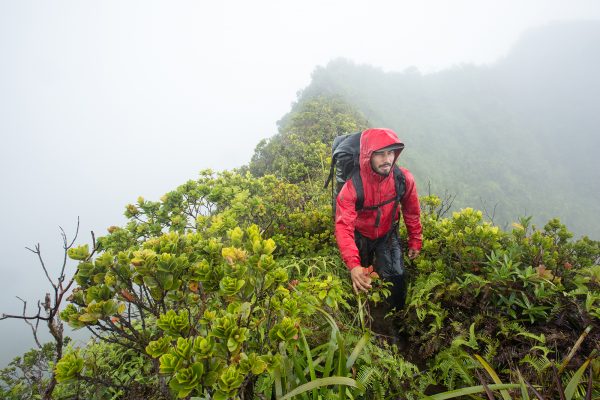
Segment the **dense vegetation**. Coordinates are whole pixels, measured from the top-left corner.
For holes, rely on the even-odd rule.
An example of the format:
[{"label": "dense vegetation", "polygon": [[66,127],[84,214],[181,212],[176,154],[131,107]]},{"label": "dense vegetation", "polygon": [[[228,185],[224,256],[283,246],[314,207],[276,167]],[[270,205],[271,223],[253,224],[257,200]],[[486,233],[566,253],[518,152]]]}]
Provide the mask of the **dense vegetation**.
[{"label": "dense vegetation", "polygon": [[[400,128],[414,124],[412,132],[425,132],[417,125],[425,122],[431,135],[441,126],[465,137],[445,136],[442,147],[456,151],[470,142],[472,158],[436,154],[438,136],[413,136],[401,160],[421,181],[443,177],[465,196],[470,193],[458,170],[480,173],[487,183],[476,188],[510,201],[512,192],[522,194],[519,166],[505,166],[492,151],[482,154],[475,129],[463,131],[451,123],[451,112],[430,112],[431,100],[444,91],[431,93],[430,79],[448,83],[443,74],[427,78],[407,72],[395,76],[338,61],[315,73],[315,82],[302,94],[291,113],[282,119],[278,135],[259,144],[250,165],[230,172],[202,171],[198,179],[189,181],[154,202],[141,198],[126,207],[127,224],[109,227],[107,235],[77,247],[65,240],[65,254],[78,263],[74,277],[61,275],[40,307],[37,321],[46,322],[56,340],[28,352],[0,372],[0,397],[8,399],[39,398],[70,399],[294,399],[385,399],[448,398],[469,394],[473,398],[534,399],[600,399],[600,242],[583,237],[577,240],[557,218],[539,225],[526,215],[501,229],[473,207],[448,212],[450,197],[432,195],[421,184],[424,249],[415,261],[406,260],[410,282],[405,309],[387,316],[383,323],[372,319],[389,290],[378,280],[368,296],[353,294],[346,268],[342,265],[333,239],[330,194],[321,186],[328,171],[331,139],[341,133],[357,131],[395,114]],[[90,330],[92,338],[86,346],[77,348],[63,335],[63,321],[75,328]],[[326,95],[339,82],[357,81],[352,94]],[[483,87],[456,81],[466,70],[450,71],[455,85],[470,93]],[[510,114],[487,116],[490,108],[473,108],[472,113],[501,121]],[[480,169],[487,165],[503,166],[493,179]],[[399,95],[383,83],[394,78],[403,89]],[[374,76],[378,76],[377,97],[360,91],[375,85]],[[363,71],[360,79],[345,79],[343,74]],[[490,150],[503,147],[493,145],[499,138],[489,135]],[[343,99],[364,99],[356,108]],[[541,171],[528,169],[533,177]]]},{"label": "dense vegetation", "polygon": [[564,225],[555,219],[538,229],[525,217],[505,231],[484,220],[482,212],[467,208],[445,217],[446,204],[434,195],[422,196],[425,247],[416,262],[407,262],[411,278],[406,309],[387,317],[389,327],[400,326],[396,341],[372,326],[371,313],[388,292],[381,281],[368,297],[353,295],[347,273],[333,244],[330,196],[321,186],[328,169],[328,148],[331,138],[342,131],[360,130],[366,123],[355,110],[335,98],[318,97],[299,105],[300,112],[285,119],[279,135],[259,145],[249,167],[216,174],[208,170],[154,202],[141,198],[126,207],[127,225],[109,227],[109,234],[88,245],[65,247],[69,257],[79,263],[74,279],[75,287],[59,317],[73,327],[91,330],[93,338],[85,348],[74,348],[65,339],[60,360],[56,363],[56,344],[48,344],[14,360],[1,374],[3,399],[41,398],[52,383],[52,398],[131,399],[211,398],[215,399],[362,398],[413,398],[454,389],[471,391],[502,390],[504,398],[530,398],[536,391],[547,398],[558,398],[559,391],[569,398],[600,395],[600,361],[597,356],[600,333],[600,243],[585,238],[574,241]]}]

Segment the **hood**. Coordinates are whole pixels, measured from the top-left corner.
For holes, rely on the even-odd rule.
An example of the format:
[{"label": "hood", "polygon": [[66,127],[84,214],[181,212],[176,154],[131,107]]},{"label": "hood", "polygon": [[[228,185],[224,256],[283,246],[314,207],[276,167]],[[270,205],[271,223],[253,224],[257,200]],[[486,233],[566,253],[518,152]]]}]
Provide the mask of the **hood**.
[{"label": "hood", "polygon": [[[395,132],[390,129],[382,128],[372,128],[364,131],[361,136],[360,145],[360,165],[361,175],[363,179],[368,178],[372,179],[379,177],[379,180],[387,177],[382,177],[374,172],[371,167],[370,162],[371,156],[373,152],[395,144],[403,144],[400,140]],[[395,151],[394,165],[400,154],[401,150],[399,149]]]}]

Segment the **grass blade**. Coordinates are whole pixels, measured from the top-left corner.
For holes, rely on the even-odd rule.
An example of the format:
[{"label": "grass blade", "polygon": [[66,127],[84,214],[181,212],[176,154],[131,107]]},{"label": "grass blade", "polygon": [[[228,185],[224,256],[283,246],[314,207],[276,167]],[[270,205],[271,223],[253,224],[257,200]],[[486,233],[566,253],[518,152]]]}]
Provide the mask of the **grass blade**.
[{"label": "grass blade", "polygon": [[331,374],[333,367],[333,362],[334,354],[337,348],[337,345],[336,338],[332,335],[326,357],[325,365],[323,371],[323,377],[329,377]]},{"label": "grass blade", "polygon": [[334,331],[339,331],[337,324],[332,316],[323,309],[318,307],[315,309],[319,311],[326,317],[326,319],[329,323]]},{"label": "grass blade", "polygon": [[279,400],[289,400],[296,396],[311,390],[324,386],[339,385],[347,386],[362,390],[361,385],[352,378],[344,377],[339,377],[335,376],[337,377],[320,378],[299,386],[282,397],[280,398],[278,397]]},{"label": "grass blade", "polygon": [[280,368],[282,368],[282,366],[281,365],[276,368],[275,367],[274,376],[275,392],[276,398],[280,398],[281,397],[283,393],[282,386],[282,381],[281,377]]},{"label": "grass blade", "polygon": [[349,371],[353,366],[356,360],[368,342],[370,338],[370,335],[367,331],[361,338],[356,345],[346,363],[346,370]]},{"label": "grass blade", "polygon": [[[470,394],[484,393],[485,391],[484,387],[481,385],[475,386],[464,388],[459,389],[437,394],[430,396],[424,398],[423,400],[443,400],[455,398],[462,396],[472,395]],[[518,384],[493,384],[487,386],[491,390],[500,390],[517,389],[521,386]]]},{"label": "grass blade", "polygon": [[[322,373],[322,368],[320,369],[318,368],[321,362],[322,362],[325,360],[325,356],[321,355],[323,356],[319,356],[316,360],[313,361],[313,366],[316,374],[316,371],[321,371]],[[306,367],[303,372],[304,374],[305,375],[309,373],[309,367]]]},{"label": "grass blade", "polygon": [[[302,329],[300,329],[300,331],[304,347],[305,354],[307,363],[307,367],[310,373],[310,380],[313,381],[316,379],[316,375],[314,367],[312,354],[309,346],[305,336]],[[312,395],[313,399],[317,399],[317,395],[316,390],[313,390]]]},{"label": "grass blade", "polygon": [[[337,332],[338,350],[338,365],[337,376],[344,376],[348,374],[345,368],[346,363],[345,350],[345,341],[340,332]],[[339,400],[345,400],[345,387],[339,384],[338,389]]]},{"label": "grass blade", "polygon": [[566,400],[571,400],[580,382],[583,375],[591,360],[592,359],[587,359],[583,364],[575,373],[567,385],[565,389],[565,393],[564,393]]},{"label": "grass blade", "polygon": [[291,360],[293,364],[293,370],[295,373],[294,377],[301,383],[307,383],[309,380],[304,373],[304,368],[301,362],[302,361],[300,357],[292,357]]},{"label": "grass blade", "polygon": [[530,399],[527,386],[525,383],[525,382],[519,369],[517,369],[518,377],[519,377],[519,381],[521,392],[521,396],[522,400],[530,400]]},{"label": "grass blade", "polygon": [[[499,377],[492,367],[480,356],[476,354],[475,355],[476,358],[488,373],[496,384],[502,384],[502,383]],[[504,400],[512,400],[512,398],[506,390],[501,390],[500,392]]]}]

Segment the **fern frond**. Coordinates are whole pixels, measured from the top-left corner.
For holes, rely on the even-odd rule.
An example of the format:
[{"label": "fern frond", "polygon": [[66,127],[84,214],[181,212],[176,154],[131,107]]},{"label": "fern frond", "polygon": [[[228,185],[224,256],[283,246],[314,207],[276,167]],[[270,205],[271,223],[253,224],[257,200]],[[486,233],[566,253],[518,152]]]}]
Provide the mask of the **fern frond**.
[{"label": "fern frond", "polygon": [[485,359],[490,360],[494,359],[498,352],[498,349],[500,345],[500,341],[491,337],[487,335],[486,335],[481,338],[486,344],[483,354],[485,358]]},{"label": "fern frond", "polygon": [[385,394],[385,388],[383,382],[383,373],[378,367],[371,365],[363,365],[358,372],[356,380],[364,386],[367,390],[371,391],[370,395],[373,396],[369,398],[378,399],[383,399]]},{"label": "fern frond", "polygon": [[545,370],[551,367],[552,363],[549,359],[544,356],[539,356],[528,354],[520,360],[519,364],[527,364],[531,366],[535,371],[538,376],[541,376]]},{"label": "fern frond", "polygon": [[440,352],[436,357],[432,371],[439,375],[445,386],[451,389],[455,388],[457,384],[463,384],[472,385],[475,383],[473,378],[474,374],[472,372],[477,366],[475,362],[470,355],[459,347],[451,347]]}]

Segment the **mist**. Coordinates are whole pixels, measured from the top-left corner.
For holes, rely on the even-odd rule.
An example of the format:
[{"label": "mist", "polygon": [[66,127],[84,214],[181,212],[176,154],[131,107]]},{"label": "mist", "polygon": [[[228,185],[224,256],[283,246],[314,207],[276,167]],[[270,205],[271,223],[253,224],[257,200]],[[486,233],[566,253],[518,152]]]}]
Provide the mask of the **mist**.
[{"label": "mist", "polygon": [[[478,2],[474,1],[375,2],[305,2],[293,4],[271,1],[255,3],[238,2],[206,5],[196,2],[166,3],[147,1],[89,3],[69,1],[43,2],[36,1],[0,2],[0,165],[2,238],[0,242],[1,312],[20,315],[23,305],[15,296],[28,300],[29,314],[50,288],[36,256],[25,249],[39,243],[51,277],[56,277],[62,264],[60,225],[72,239],[79,216],[81,222],[78,243],[91,243],[90,231],[103,236],[108,226],[124,223],[123,207],[141,195],[152,200],[195,176],[202,169],[225,170],[248,163],[258,141],[277,133],[276,122],[288,112],[298,92],[309,84],[314,70],[339,56],[394,72],[413,67],[422,74],[434,74],[463,64],[488,65],[501,61],[526,30],[557,20],[600,19],[600,7],[593,1]],[[23,321],[3,320],[0,359],[3,365],[35,344],[29,328]],[[75,263],[67,263],[67,276],[74,271]]]}]

